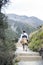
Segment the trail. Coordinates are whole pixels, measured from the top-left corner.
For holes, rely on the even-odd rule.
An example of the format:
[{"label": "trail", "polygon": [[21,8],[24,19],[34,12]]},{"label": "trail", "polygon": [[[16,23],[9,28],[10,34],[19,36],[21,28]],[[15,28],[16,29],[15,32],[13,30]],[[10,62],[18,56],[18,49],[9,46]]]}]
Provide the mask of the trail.
[{"label": "trail", "polygon": [[41,55],[40,57],[38,52],[34,52],[28,48],[27,47],[27,51],[23,51],[23,49],[21,43],[17,43],[16,45],[17,49],[15,53],[17,55],[17,59],[21,60],[20,61],[19,63],[18,61],[18,65],[43,65],[43,61]]}]

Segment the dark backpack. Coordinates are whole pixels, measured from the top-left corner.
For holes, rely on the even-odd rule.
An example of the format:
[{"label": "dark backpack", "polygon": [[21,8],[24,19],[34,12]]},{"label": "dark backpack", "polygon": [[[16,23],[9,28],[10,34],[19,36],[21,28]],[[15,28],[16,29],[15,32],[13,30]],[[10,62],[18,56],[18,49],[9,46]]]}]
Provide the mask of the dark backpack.
[{"label": "dark backpack", "polygon": [[23,35],[22,38],[27,38],[27,36],[25,35]]}]

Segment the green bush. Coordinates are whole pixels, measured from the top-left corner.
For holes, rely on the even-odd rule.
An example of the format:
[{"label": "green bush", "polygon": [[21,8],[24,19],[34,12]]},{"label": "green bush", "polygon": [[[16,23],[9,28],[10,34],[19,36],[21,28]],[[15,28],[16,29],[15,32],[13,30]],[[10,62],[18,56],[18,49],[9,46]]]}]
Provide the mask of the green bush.
[{"label": "green bush", "polygon": [[1,10],[3,6],[3,5],[8,4],[6,3],[10,0],[0,0],[0,65],[13,65],[13,59],[14,55],[12,53],[10,55],[10,51],[11,52],[14,50],[15,50],[15,46],[13,42],[9,39],[10,40],[7,39],[6,41],[6,36],[5,31],[8,27],[8,25],[6,21],[7,21],[7,20],[6,16],[2,13],[1,14]]},{"label": "green bush", "polygon": [[13,65],[12,58],[8,52],[1,52],[0,50],[0,65]]},{"label": "green bush", "polygon": [[[16,56],[12,53],[14,53],[16,49],[15,45],[15,41],[11,41],[13,40],[13,38],[10,33],[6,34],[6,31],[4,31],[8,29],[8,25],[6,21],[7,20],[3,20],[7,18],[6,17],[4,14],[0,13],[0,65],[13,65],[13,58]],[[9,35],[10,34],[9,38],[10,37],[9,39],[7,36],[8,35]],[[11,40],[11,38],[12,38],[12,39]]]},{"label": "green bush", "polygon": [[43,43],[43,29],[42,28],[38,30],[39,31],[35,33],[31,36],[30,41],[29,48],[34,51],[37,51],[42,47]]}]

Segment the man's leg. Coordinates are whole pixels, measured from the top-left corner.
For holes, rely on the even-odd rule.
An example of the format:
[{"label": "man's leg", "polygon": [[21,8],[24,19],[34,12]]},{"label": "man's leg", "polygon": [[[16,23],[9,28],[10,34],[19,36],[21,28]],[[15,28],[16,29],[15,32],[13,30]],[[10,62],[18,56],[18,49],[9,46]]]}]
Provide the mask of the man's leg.
[{"label": "man's leg", "polygon": [[24,43],[23,45],[23,51],[24,49]]},{"label": "man's leg", "polygon": [[27,43],[26,45],[25,43],[25,51],[27,51],[28,47]]}]

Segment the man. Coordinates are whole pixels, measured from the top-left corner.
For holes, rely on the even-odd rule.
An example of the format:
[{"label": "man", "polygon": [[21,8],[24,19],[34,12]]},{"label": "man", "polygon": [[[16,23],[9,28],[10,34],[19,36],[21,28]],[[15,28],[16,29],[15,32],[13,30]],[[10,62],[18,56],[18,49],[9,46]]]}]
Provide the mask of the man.
[{"label": "man", "polygon": [[[23,49],[24,51],[26,49],[27,52],[28,40],[28,35],[24,30],[22,34],[21,33],[20,42],[22,43]],[[26,47],[26,48],[25,49],[25,47]]]}]

